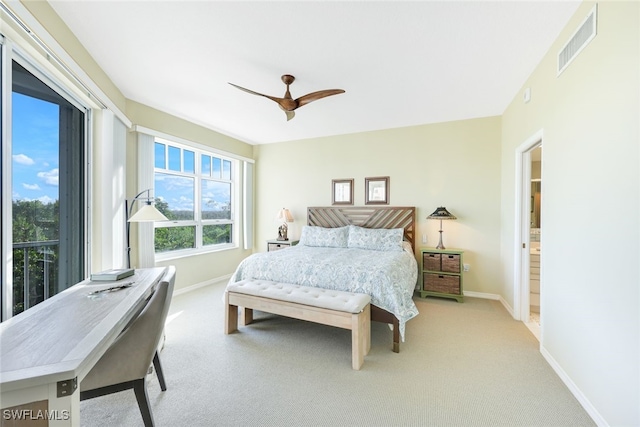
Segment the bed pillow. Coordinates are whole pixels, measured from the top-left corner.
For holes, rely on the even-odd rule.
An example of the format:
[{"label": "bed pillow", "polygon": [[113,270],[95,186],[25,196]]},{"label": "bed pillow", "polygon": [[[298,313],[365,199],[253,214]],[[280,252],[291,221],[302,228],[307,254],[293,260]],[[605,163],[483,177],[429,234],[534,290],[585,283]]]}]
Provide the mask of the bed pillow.
[{"label": "bed pillow", "polygon": [[383,251],[402,251],[404,246],[402,246],[404,231],[402,228],[390,229],[370,229],[352,225],[349,226],[348,245],[349,248],[354,248]]},{"label": "bed pillow", "polygon": [[299,244],[304,246],[325,247],[347,248],[349,230],[348,226],[337,228],[327,228],[315,226],[303,226],[299,243]]}]

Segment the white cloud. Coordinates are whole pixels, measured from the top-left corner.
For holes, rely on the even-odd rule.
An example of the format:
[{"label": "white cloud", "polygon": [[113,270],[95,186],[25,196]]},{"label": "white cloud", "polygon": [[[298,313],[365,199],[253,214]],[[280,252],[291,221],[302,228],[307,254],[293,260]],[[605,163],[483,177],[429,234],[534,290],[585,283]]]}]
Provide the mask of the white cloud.
[{"label": "white cloud", "polygon": [[18,154],[12,156],[14,162],[24,165],[32,165],[35,163],[34,160],[27,156],[23,154]]},{"label": "white cloud", "polygon": [[22,184],[25,189],[32,190],[41,190],[41,189],[38,184],[30,184],[24,183]]},{"label": "white cloud", "polygon": [[53,199],[48,196],[45,195],[38,198],[36,199],[38,200],[44,204],[48,204],[52,203],[56,201],[56,199]]},{"label": "white cloud", "polygon": [[59,184],[59,169],[55,168],[50,171],[46,172],[40,172],[37,174],[38,178],[39,178],[45,182],[45,184],[53,186],[58,186]]}]

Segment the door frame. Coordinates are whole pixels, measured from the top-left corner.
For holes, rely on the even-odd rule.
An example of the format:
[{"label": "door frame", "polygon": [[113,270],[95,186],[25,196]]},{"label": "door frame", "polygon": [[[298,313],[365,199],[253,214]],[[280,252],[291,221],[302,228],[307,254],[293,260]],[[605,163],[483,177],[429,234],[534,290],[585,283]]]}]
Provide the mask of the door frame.
[{"label": "door frame", "polygon": [[516,156],[515,167],[516,171],[515,200],[514,255],[514,318],[525,323],[529,322],[530,312],[530,230],[531,214],[530,209],[531,187],[531,151],[543,145],[543,129],[535,133],[516,148]]}]

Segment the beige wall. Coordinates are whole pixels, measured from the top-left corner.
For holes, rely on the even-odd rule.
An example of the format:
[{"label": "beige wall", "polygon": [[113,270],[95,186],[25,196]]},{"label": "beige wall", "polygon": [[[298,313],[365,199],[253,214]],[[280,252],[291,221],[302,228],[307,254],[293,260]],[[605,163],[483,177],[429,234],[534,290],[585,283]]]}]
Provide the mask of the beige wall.
[{"label": "beige wall", "polygon": [[[524,86],[531,88],[531,102],[525,105],[519,92],[504,114],[502,122],[502,236],[503,284],[513,284],[515,203],[515,150],[536,132],[543,130],[542,177],[544,183],[541,234],[542,337],[541,348],[549,361],[573,383],[595,419],[603,425],[620,426],[640,425],[640,296],[639,292],[640,182],[639,170],[640,70],[640,7],[638,2],[598,2],[598,34],[561,75],[556,77],[556,54],[593,7],[592,1],[582,5]],[[514,289],[507,286],[502,293],[508,301],[514,301]]]},{"label": "beige wall", "polygon": [[[501,293],[499,252],[500,208],[500,137],[501,121],[499,116],[479,119],[402,128],[257,146],[255,150],[256,166],[257,250],[266,250],[266,240],[276,238],[278,225],[274,220],[277,210],[283,207],[290,208],[296,222],[290,225],[290,237],[297,238],[306,219],[307,206],[331,206],[331,179],[353,178],[355,206],[364,206],[364,177],[390,176],[390,206],[417,206],[417,246],[436,246],[438,241],[439,221],[427,221],[426,217],[439,206],[446,206],[459,220],[443,222],[445,247],[465,249],[464,262],[470,264],[471,270],[465,276],[465,290],[494,294]],[[421,243],[423,234],[427,234],[427,245]]]}]

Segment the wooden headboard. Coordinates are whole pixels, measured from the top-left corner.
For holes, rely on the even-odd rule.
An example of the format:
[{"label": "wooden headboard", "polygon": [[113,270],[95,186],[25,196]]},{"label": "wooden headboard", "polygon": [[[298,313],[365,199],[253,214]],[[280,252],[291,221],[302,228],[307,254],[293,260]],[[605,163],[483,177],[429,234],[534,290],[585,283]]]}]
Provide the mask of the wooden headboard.
[{"label": "wooden headboard", "polygon": [[351,224],[367,228],[382,228],[386,229],[397,228],[404,228],[404,240],[409,241],[415,253],[415,207],[394,207],[387,206],[383,207],[308,207],[307,224],[313,226],[319,226],[329,228],[336,228]]}]

